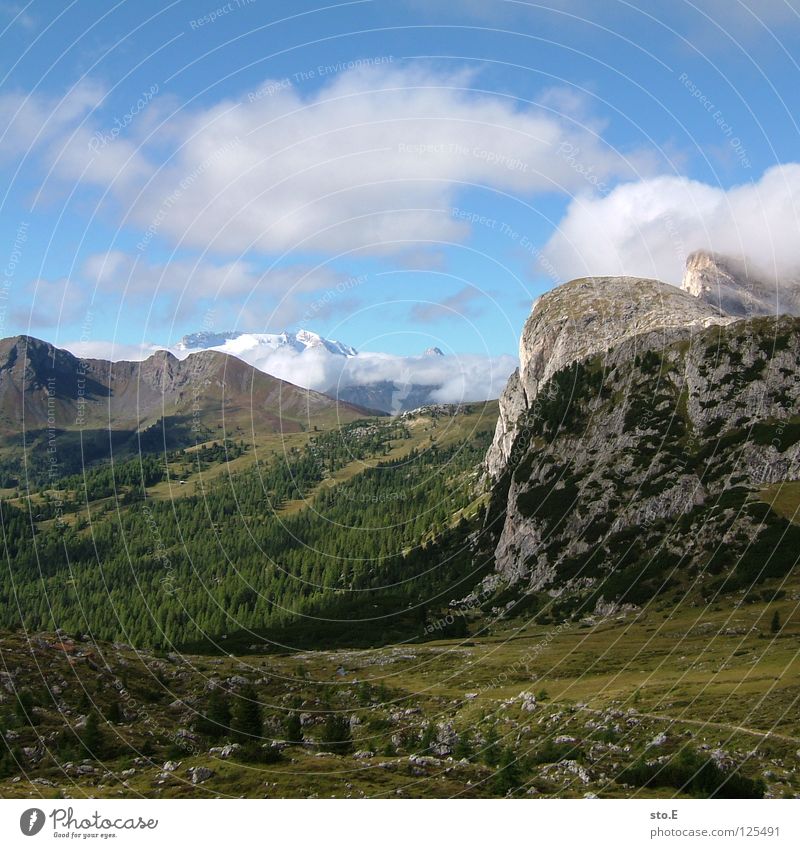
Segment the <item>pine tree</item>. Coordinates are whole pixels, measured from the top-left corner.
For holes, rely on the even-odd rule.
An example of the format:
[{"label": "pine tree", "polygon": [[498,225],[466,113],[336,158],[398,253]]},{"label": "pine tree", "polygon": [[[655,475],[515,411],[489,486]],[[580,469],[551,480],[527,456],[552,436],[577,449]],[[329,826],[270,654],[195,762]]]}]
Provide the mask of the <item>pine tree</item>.
[{"label": "pine tree", "polygon": [[97,713],[95,710],[91,710],[88,715],[85,726],[81,735],[81,741],[89,753],[98,759],[102,759],[105,752],[105,747],[103,734],[101,730]]},{"label": "pine tree", "polygon": [[773,614],[770,626],[770,631],[773,635],[779,633],[781,629],[781,625],[779,611],[775,610]]},{"label": "pine tree", "polygon": [[454,750],[453,755],[456,760],[460,760],[464,759],[469,760],[473,757],[473,752],[471,739],[468,733],[465,731],[460,734]]},{"label": "pine tree", "polygon": [[23,755],[21,749],[17,746],[11,749],[8,748],[3,739],[2,744],[3,751],[0,757],[0,778],[10,777],[18,773],[21,769],[23,761]]},{"label": "pine tree", "polygon": [[420,753],[425,754],[430,753],[431,748],[437,737],[436,729],[433,723],[428,723],[425,728],[421,736],[420,743]]},{"label": "pine tree", "polygon": [[500,756],[498,767],[493,779],[493,788],[496,793],[504,796],[516,789],[521,785],[521,770],[514,752],[511,748],[504,748]]},{"label": "pine tree", "polygon": [[231,722],[231,711],[228,696],[216,686],[210,693],[204,715],[199,716],[195,724],[195,730],[213,740],[218,740],[230,734]]},{"label": "pine tree", "polygon": [[251,687],[246,687],[240,694],[233,711],[232,730],[242,743],[255,742],[262,738],[263,724],[263,718],[261,705],[258,700],[255,690]]},{"label": "pine tree", "polygon": [[119,701],[115,699],[110,702],[105,714],[106,720],[114,724],[118,724],[122,722],[123,717]]},{"label": "pine tree", "polygon": [[493,724],[489,729],[486,735],[485,745],[483,753],[483,758],[485,763],[490,766],[494,766],[498,764],[501,754],[499,743],[499,739],[497,731]]},{"label": "pine tree", "polygon": [[295,711],[291,711],[286,717],[284,723],[284,731],[286,741],[293,744],[303,744],[303,736],[302,725],[299,714]]},{"label": "pine tree", "polygon": [[323,728],[320,740],[320,747],[325,751],[341,754],[348,753],[352,747],[352,737],[350,723],[346,716],[330,712],[327,717]]}]

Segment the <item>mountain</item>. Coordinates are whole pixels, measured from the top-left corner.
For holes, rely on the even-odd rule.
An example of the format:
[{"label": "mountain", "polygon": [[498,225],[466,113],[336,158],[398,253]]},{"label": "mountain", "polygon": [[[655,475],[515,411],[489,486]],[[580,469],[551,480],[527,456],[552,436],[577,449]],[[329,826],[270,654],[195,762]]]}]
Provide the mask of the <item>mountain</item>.
[{"label": "mountain", "polygon": [[[335,381],[329,385],[322,383],[325,393],[346,403],[387,414],[399,414],[434,402],[433,394],[441,385],[386,379],[376,379],[366,375],[361,381],[353,382],[353,378],[362,373],[359,369],[347,368],[346,360],[359,356],[357,350],[339,341],[327,339],[310,331],[300,330],[295,333],[263,334],[227,332],[217,333],[203,331],[185,336],[174,349],[179,353],[203,350],[216,350],[240,358],[266,373],[279,366],[283,373],[297,373],[297,379],[302,382],[301,372],[306,375],[303,357],[308,354],[330,356],[325,373],[335,375]],[[363,374],[373,375],[386,362],[381,354],[366,354],[375,359],[364,367]],[[439,347],[431,347],[424,351],[422,357],[411,357],[408,362],[445,357]],[[273,355],[283,351],[300,355],[299,360],[288,364],[282,360],[277,365]],[[313,378],[319,379],[317,371],[312,371]]]},{"label": "mountain", "polygon": [[625,340],[648,333],[661,333],[664,339],[673,328],[701,329],[716,324],[730,323],[734,319],[715,307],[673,286],[654,280],[626,277],[599,277],[574,280],[543,295],[534,305],[521,337],[519,352],[520,366],[512,375],[500,399],[500,415],[494,442],[487,458],[487,471],[492,478],[497,478],[505,469],[511,449],[519,433],[521,417],[533,406],[541,388],[558,371],[571,363],[605,351]]},{"label": "mountain", "polygon": [[[299,330],[295,333],[216,333],[203,331],[184,336],[174,349],[179,353],[203,350],[214,350],[236,356],[268,374],[276,365],[272,355],[285,351],[301,355],[300,363],[287,368],[285,362],[280,362],[280,368],[290,372],[302,370],[303,356],[309,353],[328,355],[335,361],[328,363],[328,372],[337,375],[336,381],[329,385],[321,384],[327,394],[346,404],[352,404],[368,410],[395,415],[434,403],[433,393],[440,388],[440,384],[429,384],[387,379],[376,380],[364,375],[362,382],[349,382],[362,373],[359,369],[347,368],[346,361],[359,355],[353,347],[306,330]],[[365,375],[372,375],[382,362],[382,354],[374,355],[376,364],[367,364],[363,371]],[[430,347],[423,354],[424,358],[437,359],[445,355],[439,347]]]},{"label": "mountain", "polygon": [[294,333],[285,331],[279,334],[230,332],[214,333],[207,330],[185,335],[176,346],[176,350],[183,352],[191,352],[212,349],[238,357],[286,349],[299,353],[317,350],[324,350],[337,356],[351,357],[357,355],[356,349],[338,341],[326,339],[316,333],[302,329]]},{"label": "mountain", "polygon": [[[795,566],[800,532],[785,504],[780,511],[770,507],[778,490],[799,507],[800,451],[800,386],[794,379],[800,360],[800,318],[772,315],[746,319],[724,313],[719,304],[656,281],[630,278],[595,278],[574,281],[546,294],[536,303],[524,330],[520,351],[521,366],[501,399],[501,415],[485,464],[491,500],[484,543],[490,547],[495,567],[473,596],[534,609],[548,596],[558,597],[552,619],[596,615],[623,603],[641,604],[667,592],[676,601],[695,592],[708,599],[721,592],[746,591],[768,578],[783,578]],[[736,297],[741,278],[730,275],[724,304],[741,304],[746,293]],[[702,263],[695,254],[688,272],[697,280],[696,268]]]},{"label": "mountain", "polygon": [[0,459],[7,459],[9,452],[16,458],[22,444],[43,454],[49,444],[64,469],[107,455],[110,449],[148,450],[193,443],[234,431],[254,433],[293,433],[322,422],[351,421],[366,414],[364,410],[270,376],[235,357],[211,350],[195,353],[182,360],[162,350],[139,362],[84,359],[27,335],[0,340]]},{"label": "mountain", "polygon": [[328,392],[337,396],[340,400],[366,408],[394,415],[414,410],[434,403],[432,396],[439,387],[438,385],[404,384],[388,380],[383,380],[364,384],[330,388]]},{"label": "mountain", "polygon": [[705,251],[696,251],[688,257],[682,285],[683,290],[705,301],[731,316],[742,317],[783,314],[800,315],[800,286],[795,282],[783,283],[769,282],[745,261]]},{"label": "mountain", "polygon": [[[442,388],[441,383],[417,383],[408,379],[402,380],[372,380],[360,383],[332,386],[325,392],[344,401],[392,415],[402,414],[437,404],[435,393]],[[430,347],[424,351],[421,357],[410,357],[407,362],[424,364],[424,360],[437,360],[446,356],[439,347]]]},{"label": "mountain", "polygon": [[[301,423],[317,414],[337,410],[337,402],[324,394],[304,389],[264,373],[233,356],[211,350],[199,352],[180,360],[167,351],[159,351],[143,361],[110,361],[78,358],[43,341],[27,336],[0,339],[0,426],[12,432],[24,427],[54,426],[65,430],[93,424],[115,428],[140,425],[169,416],[217,417],[222,414],[257,418],[257,425],[293,431],[300,428]],[[364,411],[345,406],[341,411],[348,417]]]},{"label": "mountain", "polygon": [[[39,791],[62,795],[264,795],[264,768],[271,766],[269,794],[342,794],[336,775],[349,768],[358,794],[407,792],[410,784],[437,795],[653,797],[784,797],[797,794],[797,665],[800,509],[800,317],[767,315],[743,319],[685,291],[652,280],[597,278],[574,281],[541,297],[524,329],[520,372],[508,384],[500,428],[496,403],[425,407],[411,414],[271,436],[232,455],[218,442],[89,467],[56,485],[6,487],[0,502],[6,568],[0,577],[0,644],[8,661],[0,675],[6,749],[0,748],[0,792],[21,799]],[[183,416],[186,396],[223,402],[232,391],[245,404],[257,376],[222,354],[204,351],[180,362],[165,354],[150,358],[134,378],[123,363],[119,384],[86,362],[98,414],[141,384],[148,410],[154,393],[164,391]],[[30,415],[50,424],[54,395],[75,414],[75,362],[50,346],[25,338],[3,343],[2,406],[30,394]],[[254,744],[243,743],[237,702],[254,692],[263,707]],[[332,741],[331,709],[347,717]],[[258,412],[272,408],[258,389]],[[88,714],[86,690],[100,715]],[[148,705],[145,723],[134,703]]]}]

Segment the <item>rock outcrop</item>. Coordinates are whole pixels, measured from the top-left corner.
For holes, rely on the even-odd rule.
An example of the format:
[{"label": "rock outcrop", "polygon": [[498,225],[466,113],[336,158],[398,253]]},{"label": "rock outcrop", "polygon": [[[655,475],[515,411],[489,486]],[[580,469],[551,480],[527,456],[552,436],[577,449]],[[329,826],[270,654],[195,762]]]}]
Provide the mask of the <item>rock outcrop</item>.
[{"label": "rock outcrop", "polygon": [[658,281],[628,277],[600,277],[574,280],[545,294],[535,304],[522,334],[519,353],[520,367],[512,376],[500,400],[500,415],[493,444],[487,455],[486,466],[490,478],[497,479],[506,467],[511,447],[517,435],[520,416],[532,407],[542,385],[565,366],[611,348],[628,338],[661,330],[663,342],[668,340],[670,330],[678,328],[702,329],[711,325],[729,323],[734,319],[705,301],[675,287]]},{"label": "rock outcrop", "polygon": [[583,616],[612,603],[643,602],[674,583],[673,568],[726,575],[728,590],[785,573],[793,564],[800,531],[758,499],[765,486],[800,479],[800,380],[800,319],[758,313],[748,318],[723,312],[720,302],[737,311],[755,304],[747,290],[735,299],[742,278],[728,272],[725,301],[713,302],[710,274],[723,263],[694,254],[685,290],[655,281],[630,278],[592,278],[573,281],[542,296],[525,325],[520,347],[520,366],[502,395],[496,435],[485,461],[490,494],[483,540],[489,539],[496,566],[473,595],[489,608],[514,608],[513,596],[545,593],[564,599],[559,616],[579,607]]},{"label": "rock outcrop", "polygon": [[741,318],[782,314],[800,315],[800,284],[794,281],[771,282],[745,261],[705,251],[697,251],[688,256],[684,278],[681,288],[688,293],[710,304],[726,314]]}]

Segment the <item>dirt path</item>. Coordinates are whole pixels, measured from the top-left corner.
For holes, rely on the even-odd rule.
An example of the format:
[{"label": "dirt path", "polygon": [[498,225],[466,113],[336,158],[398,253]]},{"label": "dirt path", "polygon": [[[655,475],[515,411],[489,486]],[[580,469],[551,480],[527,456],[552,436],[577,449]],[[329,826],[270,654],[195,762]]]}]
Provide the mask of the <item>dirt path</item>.
[{"label": "dirt path", "polygon": [[[775,739],[787,742],[794,745],[800,745],[800,739],[773,731],[761,731],[739,725],[697,719],[683,718],[661,714],[649,713],[638,711],[632,716],[677,724],[682,724],[711,729],[720,729],[742,733],[764,739]],[[596,715],[602,715],[604,711],[582,706],[581,711],[590,712]]]}]

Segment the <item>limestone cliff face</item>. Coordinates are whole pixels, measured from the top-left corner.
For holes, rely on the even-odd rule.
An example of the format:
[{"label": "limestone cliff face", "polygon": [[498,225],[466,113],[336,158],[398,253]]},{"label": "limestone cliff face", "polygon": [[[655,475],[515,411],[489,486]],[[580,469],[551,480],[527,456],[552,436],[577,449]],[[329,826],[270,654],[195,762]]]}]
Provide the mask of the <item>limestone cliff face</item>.
[{"label": "limestone cliff face", "polygon": [[705,251],[697,251],[688,257],[681,289],[732,316],[744,318],[782,314],[800,315],[800,284],[796,281],[771,282],[744,261]]},{"label": "limestone cliff face", "polygon": [[800,479],[800,381],[794,379],[800,365],[800,320],[785,316],[736,321],[698,331],[691,327],[660,328],[622,340],[611,349],[566,366],[539,387],[538,399],[516,422],[517,433],[504,471],[492,488],[486,527],[493,538],[495,571],[486,578],[476,595],[507,598],[513,586],[518,594],[545,593],[572,601],[586,614],[610,600],[642,602],[691,572],[713,576],[729,572],[729,591],[758,581],[763,573],[781,578],[796,560],[799,528],[783,520],[761,500],[765,486]]},{"label": "limestone cliff face", "polygon": [[[705,254],[692,255],[683,288],[637,278],[592,278],[576,280],[545,294],[535,305],[522,333],[519,367],[502,396],[495,438],[486,458],[489,504],[482,538],[496,565],[474,597],[504,600],[503,607],[542,593],[563,599],[561,614],[604,608],[609,600],[623,602],[632,584],[639,603],[691,573],[727,574],[726,591],[762,579],[761,572],[779,577],[794,565],[800,532],[761,500],[766,486],[800,478],[800,319],[768,311],[765,292],[739,273],[736,264]],[[795,297],[787,286],[786,312]],[[684,569],[676,578],[670,569]]]},{"label": "limestone cliff face", "polygon": [[550,291],[537,301],[525,326],[520,343],[520,367],[511,378],[500,400],[500,415],[493,444],[487,455],[486,465],[489,478],[497,479],[505,468],[518,431],[517,423],[522,415],[533,406],[540,388],[554,374],[569,364],[606,350],[633,336],[660,330],[667,331],[677,328],[702,329],[713,324],[724,324],[734,320],[710,304],[673,286],[653,280],[628,277],[596,277],[576,280]]}]

